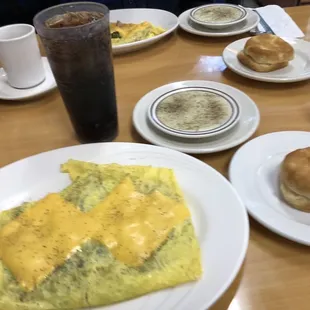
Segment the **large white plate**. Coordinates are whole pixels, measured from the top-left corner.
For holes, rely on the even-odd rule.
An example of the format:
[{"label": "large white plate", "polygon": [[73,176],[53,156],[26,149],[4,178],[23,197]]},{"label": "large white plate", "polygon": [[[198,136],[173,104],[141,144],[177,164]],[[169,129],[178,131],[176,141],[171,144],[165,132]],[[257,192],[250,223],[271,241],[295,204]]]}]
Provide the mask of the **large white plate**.
[{"label": "large white plate", "polygon": [[246,42],[249,38],[245,38],[236,41],[232,43],[225,48],[223,53],[223,57],[224,61],[229,68],[236,73],[248,78],[256,80],[268,82],[281,83],[296,82],[309,79],[310,77],[310,42],[305,41],[301,39],[292,39],[284,38],[288,43],[292,45],[295,51],[295,56],[293,60],[288,63],[290,64],[286,67],[272,72],[257,72],[250,69],[245,66],[238,61],[237,55],[239,51],[243,50]]},{"label": "large white plate", "polygon": [[175,30],[178,26],[178,20],[177,16],[167,11],[156,9],[122,9],[118,10],[110,10],[110,22],[115,22],[119,21],[123,23],[140,23],[146,21],[151,22],[154,26],[163,28],[167,30],[160,35],[147,39],[131,43],[128,43],[112,47],[113,54],[118,54],[130,52],[144,48],[158,41],[168,35]]},{"label": "large white plate", "polygon": [[[193,154],[212,153],[222,151],[236,146],[242,143],[252,136],[258,127],[260,120],[260,116],[259,111],[253,100],[244,93],[237,89],[225,84],[215,82],[214,81],[187,81],[177,82],[165,85],[154,90],[145,95],[136,105],[133,114],[133,124],[137,131],[143,138],[152,143],[157,145],[166,147],[183,152]],[[147,114],[150,105],[165,93],[185,87],[203,87],[216,89],[226,94],[234,99],[238,104],[240,108],[240,119],[237,125],[229,131],[214,137],[195,139],[178,138],[164,133],[158,130],[149,122]]]},{"label": "large white plate", "polygon": [[222,29],[217,30],[198,25],[193,23],[189,18],[190,13],[192,9],[191,9],[182,13],[179,18],[180,27],[184,30],[190,33],[197,35],[211,37],[226,37],[244,33],[249,31],[257,26],[259,22],[259,16],[252,10],[248,9],[248,16],[246,20],[237,25]]},{"label": "large white plate", "polygon": [[190,309],[205,310],[213,304],[224,292],[232,282],[241,266],[246,253],[249,235],[248,217],[244,205],[236,192],[228,181],[214,169],[200,161],[182,153],[163,148],[141,144],[119,143],[100,143],[70,147],[57,150],[30,157],[0,169],[0,210],[11,208],[25,201],[38,199],[50,192],[59,191],[70,183],[67,175],[59,172],[60,164],[71,158],[99,163],[112,163],[146,165],[173,168],[191,212],[196,232],[201,246],[204,274],[200,281],[161,291],[136,299],[111,306],[95,309],[114,310],[135,310],[139,309],[150,310],[160,309],[165,310],[186,310]]},{"label": "large white plate", "polygon": [[280,165],[286,155],[296,149],[310,146],[310,132],[286,131],[288,132],[278,132],[264,135],[252,140],[239,149],[234,156],[231,162],[229,172],[229,176],[232,183],[239,193],[245,204],[249,213],[259,222],[274,232],[286,238],[306,245],[310,245],[310,214],[299,211],[288,206],[281,198],[279,187],[279,177]]}]

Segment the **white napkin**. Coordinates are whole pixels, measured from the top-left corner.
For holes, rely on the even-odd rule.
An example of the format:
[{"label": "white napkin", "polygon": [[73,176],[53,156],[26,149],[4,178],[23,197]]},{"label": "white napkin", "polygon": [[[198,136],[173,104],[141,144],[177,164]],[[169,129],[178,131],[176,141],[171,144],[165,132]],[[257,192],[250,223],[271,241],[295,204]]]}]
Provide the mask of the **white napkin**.
[{"label": "white napkin", "polygon": [[[276,35],[285,37],[294,38],[300,38],[304,37],[304,33],[301,30],[292,19],[285,11],[284,9],[277,5],[269,5],[255,9],[262,17]],[[262,31],[265,29],[259,24],[258,28]]]}]

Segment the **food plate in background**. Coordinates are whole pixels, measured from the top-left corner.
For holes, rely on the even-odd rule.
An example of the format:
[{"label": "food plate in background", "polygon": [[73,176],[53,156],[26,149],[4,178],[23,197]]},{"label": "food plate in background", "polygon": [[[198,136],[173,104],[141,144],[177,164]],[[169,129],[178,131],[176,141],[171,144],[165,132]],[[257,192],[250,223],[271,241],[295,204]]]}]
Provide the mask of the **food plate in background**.
[{"label": "food plate in background", "polygon": [[189,17],[191,10],[187,10],[180,15],[179,18],[180,27],[184,30],[190,33],[197,35],[209,37],[225,37],[232,36],[248,32],[254,28],[259,24],[260,19],[258,15],[253,11],[248,9],[248,15],[245,21],[241,22],[241,23],[231,27],[217,30],[213,29],[209,29],[209,28],[192,23]]},{"label": "food plate in background", "polygon": [[118,54],[130,52],[138,50],[146,47],[158,41],[168,35],[175,30],[178,26],[178,18],[173,14],[167,11],[155,9],[122,9],[118,10],[110,10],[110,22],[116,23],[118,20],[122,23],[140,23],[145,21],[150,22],[153,26],[162,28],[166,30],[165,32],[154,37],[143,40],[125,44],[114,46],[112,48],[114,54]]},{"label": "food plate in background", "polygon": [[[229,149],[242,143],[252,136],[258,127],[260,120],[259,110],[253,101],[244,93],[237,89],[222,83],[207,81],[184,81],[168,84],[160,87],[150,92],[140,99],[136,105],[133,114],[133,124],[138,133],[146,140],[154,144],[187,153],[194,154],[213,153]],[[148,112],[150,107],[158,98],[167,93],[179,89],[187,88],[189,87],[199,87],[215,89],[226,94],[234,99],[238,104],[240,108],[240,118],[238,123],[230,130],[222,134],[212,137],[191,139],[174,137],[158,130],[148,119]]]},{"label": "food plate in background", "polygon": [[291,207],[281,198],[279,173],[281,164],[287,154],[297,149],[302,148],[309,147],[310,143],[310,133],[301,131],[287,131],[285,132],[276,132],[258,137],[250,141],[239,149],[235,154],[230,164],[229,173],[229,177],[231,182],[238,192],[243,200],[250,215],[263,225],[272,231],[290,240],[310,246],[310,214],[298,210]]},{"label": "food plate in background", "polygon": [[246,210],[241,200],[235,190],[227,180],[214,169],[200,161],[184,154],[164,148],[140,144],[122,143],[98,143],[75,146],[51,151],[27,158],[0,169],[0,185],[2,189],[0,196],[0,211],[17,206],[23,202],[36,200],[41,198],[50,192],[57,192],[70,184],[68,176],[59,172],[60,165],[71,159],[101,163],[118,163],[124,165],[148,165],[172,168],[181,187],[190,210],[202,252],[202,262],[204,270],[202,279],[196,282],[146,295],[142,297],[110,306],[95,308],[105,310],[131,310],[142,309],[153,310],[157,309],[166,310],[187,310],[191,308],[198,310],[204,310],[208,308],[222,295],[232,282],[240,269],[246,253],[249,235],[249,226]]},{"label": "food plate in background", "polygon": [[270,72],[257,72],[252,70],[241,64],[236,55],[244,48],[246,41],[251,38],[245,38],[236,41],[230,44],[224,49],[223,54],[223,59],[226,64],[231,70],[240,75],[254,80],[277,83],[283,83],[296,82],[305,80],[310,79],[310,42],[305,41],[300,39],[295,39],[281,38],[293,46],[295,52],[295,56],[293,60],[289,62],[289,65],[285,68]]}]

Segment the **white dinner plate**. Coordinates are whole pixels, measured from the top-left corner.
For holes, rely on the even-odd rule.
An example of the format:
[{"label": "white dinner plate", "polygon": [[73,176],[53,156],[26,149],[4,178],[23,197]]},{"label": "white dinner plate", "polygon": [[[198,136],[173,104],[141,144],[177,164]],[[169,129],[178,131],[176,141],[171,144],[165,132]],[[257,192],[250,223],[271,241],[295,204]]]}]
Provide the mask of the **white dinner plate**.
[{"label": "white dinner plate", "polygon": [[165,310],[186,310],[190,309],[205,310],[211,306],[224,292],[230,285],[240,269],[246,253],[249,235],[248,217],[244,205],[233,187],[221,174],[203,162],[184,154],[172,150],[148,145],[127,143],[99,143],[75,146],[51,151],[27,158],[0,169],[0,211],[17,206],[23,202],[36,200],[41,198],[50,192],[59,191],[70,184],[68,175],[60,173],[60,165],[70,159],[74,159],[99,163],[117,163],[125,165],[148,165],[173,168],[178,181],[183,191],[192,215],[193,221],[202,252],[202,260],[204,272],[201,280],[144,296],[133,300],[110,306],[95,308],[105,310],[135,310],[139,309],[150,310],[160,309]]},{"label": "white dinner plate", "polygon": [[48,61],[46,57],[42,57],[43,66],[45,71],[45,80],[40,84],[34,87],[25,89],[18,89],[13,87],[9,85],[6,74],[3,68],[0,68],[0,100],[13,100],[17,101],[26,100],[42,95],[56,88],[56,83]]},{"label": "white dinner plate", "polygon": [[305,41],[301,39],[296,39],[282,38],[287,42],[292,45],[295,51],[295,56],[293,60],[288,63],[290,64],[286,67],[272,72],[257,72],[250,69],[245,66],[239,62],[237,55],[239,51],[243,50],[246,42],[249,38],[245,38],[236,41],[232,43],[225,48],[223,53],[223,57],[224,61],[229,68],[236,73],[240,75],[251,79],[268,82],[281,83],[296,82],[309,79],[310,77],[310,42]]},{"label": "white dinner plate", "polygon": [[[133,124],[139,134],[146,140],[156,145],[163,146],[183,152],[193,154],[212,153],[225,150],[241,144],[253,135],[259,125],[260,117],[259,111],[253,100],[244,93],[237,89],[222,83],[207,81],[184,81],[168,84],[160,87],[146,94],[136,105],[133,114]],[[238,103],[240,110],[240,118],[238,124],[234,126],[231,130],[222,134],[207,138],[188,139],[175,137],[164,133],[155,128],[148,119],[148,111],[151,104],[164,94],[185,87],[204,87],[218,90],[233,98]]]},{"label": "white dinner plate", "polygon": [[287,154],[299,148],[310,147],[310,133],[299,131],[286,131],[267,134],[259,137],[252,140],[240,148],[235,154],[231,162],[229,170],[229,178],[243,200],[250,215],[263,225],[272,231],[286,238],[306,245],[310,245],[310,214],[291,208],[281,197],[279,187],[279,179],[280,165]]},{"label": "white dinner plate", "polygon": [[146,21],[152,23],[154,26],[163,28],[167,30],[161,34],[148,39],[143,40],[131,43],[128,43],[112,47],[113,54],[118,54],[130,52],[138,50],[147,47],[165,37],[175,30],[178,26],[178,20],[177,16],[167,11],[156,9],[121,9],[117,10],[110,10],[110,22],[115,22],[119,21],[123,23],[140,23]]},{"label": "white dinner plate", "polygon": [[259,16],[253,11],[247,8],[248,14],[246,20],[234,26],[222,29],[217,30],[208,28],[204,26],[197,25],[192,22],[189,17],[190,15],[191,9],[182,13],[179,18],[180,27],[184,30],[190,33],[197,35],[211,37],[225,37],[232,36],[244,33],[249,31],[257,26],[259,22]]}]

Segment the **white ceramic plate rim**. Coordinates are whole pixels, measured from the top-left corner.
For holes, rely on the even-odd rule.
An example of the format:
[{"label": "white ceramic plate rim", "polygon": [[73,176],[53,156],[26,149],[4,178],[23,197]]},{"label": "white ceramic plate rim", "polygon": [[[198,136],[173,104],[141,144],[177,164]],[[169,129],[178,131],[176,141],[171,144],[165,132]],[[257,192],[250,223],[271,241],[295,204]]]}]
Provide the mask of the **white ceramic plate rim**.
[{"label": "white ceramic plate rim", "polygon": [[[269,75],[276,71],[270,72],[257,72],[253,71],[253,73],[240,69],[234,66],[228,59],[228,55],[233,55],[233,58],[235,58],[235,61],[239,63],[239,61],[236,54],[230,51],[230,49],[235,49],[235,45],[238,51],[242,50],[246,42],[250,37],[244,38],[231,43],[224,49],[223,54],[223,59],[226,65],[234,72],[242,76],[255,80],[267,82],[280,83],[286,83],[303,81],[309,79],[310,79],[310,69],[308,72],[304,72],[296,76],[288,77],[284,75],[283,76],[277,75],[279,76],[275,76]],[[307,45],[310,50],[310,42],[300,39],[294,38],[296,39],[282,37],[283,39],[292,44],[293,42],[296,43],[295,51],[298,45]],[[241,69],[245,65],[240,64]],[[251,70],[248,67],[247,70]]]},{"label": "white ceramic plate rim", "polygon": [[156,9],[138,9],[132,8],[134,9],[125,9],[113,10],[114,12],[128,10],[146,10],[153,11],[155,15],[155,13],[160,13],[164,12],[166,14],[170,14],[176,21],[175,25],[171,28],[166,30],[165,32],[154,37],[142,40],[136,42],[121,44],[123,45],[112,46],[112,50],[116,52],[121,51],[125,48],[131,48],[140,46],[154,42],[168,35],[174,31],[176,30],[179,25],[178,17],[174,14],[170,12],[164,10]]},{"label": "white ceramic plate rim", "polygon": [[[189,16],[191,20],[195,23],[199,24],[203,26],[209,26],[226,27],[233,26],[239,23],[240,23],[246,19],[248,15],[248,10],[247,10],[243,7],[236,5],[232,4],[220,3],[215,3],[211,4],[203,5],[202,6],[192,9]],[[206,7],[210,7],[211,6],[226,6],[233,7],[243,12],[243,16],[240,18],[236,20],[229,22],[224,23],[210,22],[203,22],[199,20],[197,20],[194,16],[195,13],[199,10]]]},{"label": "white ceramic plate rim", "polygon": [[[185,87],[178,90],[174,90],[166,93],[158,97],[150,106],[148,110],[148,118],[151,123],[159,130],[163,131],[164,133],[183,138],[195,139],[209,137],[224,133],[224,132],[228,131],[236,125],[240,118],[240,107],[237,101],[229,95],[221,90],[208,88],[204,87]],[[166,98],[169,97],[169,93],[174,94],[179,92],[177,91],[186,91],[190,91],[194,90],[215,93],[225,99],[228,103],[231,108],[232,112],[230,117],[224,123],[217,127],[209,130],[203,130],[196,132],[185,131],[171,128],[160,121],[156,115],[156,109],[163,99],[162,97]]]},{"label": "white ceramic plate rim", "polygon": [[182,20],[189,20],[189,16],[191,9],[189,9],[181,14],[179,17],[179,24],[181,28],[185,31],[196,35],[210,37],[225,37],[232,36],[240,34],[245,33],[256,27],[259,23],[260,20],[258,15],[254,12],[252,10],[248,9],[248,14],[247,19],[251,18],[251,17],[255,18],[255,22],[254,22],[247,27],[232,31],[229,31],[229,28],[220,29],[214,30],[216,29],[210,29],[206,28],[205,31],[203,31],[196,29],[189,24],[190,25],[185,25]]},{"label": "white ceramic plate rim", "polygon": [[[203,277],[200,281],[175,288],[158,292],[154,295],[163,294],[178,297],[172,308],[176,309],[187,310],[187,306],[192,302],[197,303],[194,310],[204,310],[212,305],[225,291],[230,285],[236,276],[242,264],[246,254],[249,237],[249,224],[246,210],[236,191],[226,179],[214,169],[206,164],[192,157],[169,149],[142,144],[126,143],[97,143],[68,147],[39,154],[21,160],[0,169],[0,185],[9,190],[0,193],[0,210],[11,208],[26,200],[33,199],[38,199],[46,194],[46,190],[51,191],[60,190],[70,183],[68,176],[59,172],[59,165],[71,158],[102,163],[112,163],[161,166],[173,168],[183,188],[186,182],[185,198],[189,200],[188,192],[198,195],[205,195],[205,189],[203,184],[216,184],[220,187],[219,192],[210,189],[211,195],[208,202],[200,201],[200,208],[195,211],[192,205],[197,203],[192,202],[188,204],[192,212],[195,228],[204,231],[199,235],[203,256],[204,269],[212,270],[206,264],[207,258],[203,249],[209,250],[217,244],[216,249],[228,238],[233,238],[225,244],[220,263],[227,266],[227,260],[232,255],[231,269],[225,271],[224,276],[208,300],[204,300],[204,296],[201,292],[207,284],[213,283],[214,278]],[[132,306],[132,302],[139,302],[139,298],[134,300],[106,307],[100,307],[95,309],[109,309],[136,310],[137,308]],[[199,211],[202,207],[212,219],[207,221],[208,225],[208,233],[203,222],[203,227],[195,222],[195,218],[199,220]],[[221,204],[225,211],[226,195],[231,202],[227,212],[222,213],[210,206]],[[205,180],[199,189],[192,183],[191,178]],[[220,228],[217,224],[211,225],[216,221],[222,221],[233,224]],[[142,297],[151,306],[150,298],[155,297],[149,294]],[[228,231],[218,238],[218,232],[226,228],[235,232]],[[208,236],[212,235],[217,237],[211,240]],[[213,259],[218,254],[213,252]],[[194,298],[199,294],[199,301]],[[28,183],[22,178],[28,178]],[[172,309],[165,305],[165,309]],[[42,179],[42,171],[44,171],[44,175]],[[236,231],[235,225],[239,225]],[[204,217],[208,216],[203,212]],[[210,286],[205,288],[210,290]]]},{"label": "white ceramic plate rim", "polygon": [[[217,82],[200,80],[192,80],[190,81],[181,81],[168,84],[162,86],[149,92],[139,100],[133,112],[132,120],[135,128],[140,135],[146,140],[156,145],[166,147],[172,148],[175,150],[191,154],[200,154],[213,153],[223,151],[234,147],[242,143],[248,139],[254,134],[258,127],[260,122],[260,114],[258,109],[254,101],[248,96],[243,92],[231,86]],[[241,137],[232,141],[228,143],[224,143],[220,146],[203,148],[199,147],[190,147],[186,146],[178,147],[174,146],[172,147],[165,143],[165,145],[161,143],[156,139],[150,138],[143,130],[140,126],[139,113],[140,105],[144,102],[149,101],[149,105],[153,101],[153,97],[158,97],[153,94],[160,90],[163,94],[164,93],[170,90],[178,89],[185,87],[205,87],[222,89],[225,88],[225,91],[229,90],[235,92],[245,100],[246,100],[248,105],[252,105],[252,107],[255,111],[255,115],[253,114],[252,118],[255,117],[255,121],[251,130]],[[241,110],[240,117],[240,122],[242,119],[242,106],[239,104]]]},{"label": "white ceramic plate rim", "polygon": [[22,101],[37,97],[47,93],[51,91],[57,87],[55,80],[48,61],[46,57],[42,57],[44,68],[44,69],[47,75],[48,73],[53,80],[53,81],[50,87],[39,91],[37,90],[40,88],[45,84],[43,83],[47,83],[46,78],[43,82],[36,86],[32,88],[26,89],[16,89],[17,92],[23,92],[31,90],[34,93],[24,96],[26,95],[22,95],[10,96],[8,97],[4,95],[0,92],[0,100],[11,101]]},{"label": "white ceramic plate rim", "polygon": [[[239,190],[240,197],[241,196],[250,215],[261,224],[273,232],[285,238],[305,245],[310,246],[310,226],[294,221],[282,215],[272,208],[271,208],[264,203],[259,206],[265,205],[263,208],[256,208],[250,203],[245,202],[251,200],[247,197],[243,196]],[[234,154],[229,167],[229,179],[238,192],[239,186],[236,186],[238,175],[238,170],[242,169],[241,165],[238,164],[238,158],[243,153],[249,153],[250,155],[249,149],[259,141],[266,139],[276,139],[281,136],[287,137],[289,135],[293,135],[297,138],[303,137],[304,140],[310,141],[310,132],[298,131],[283,131],[279,132],[271,133],[255,138],[244,145]],[[273,154],[266,154],[267,156]]]}]

